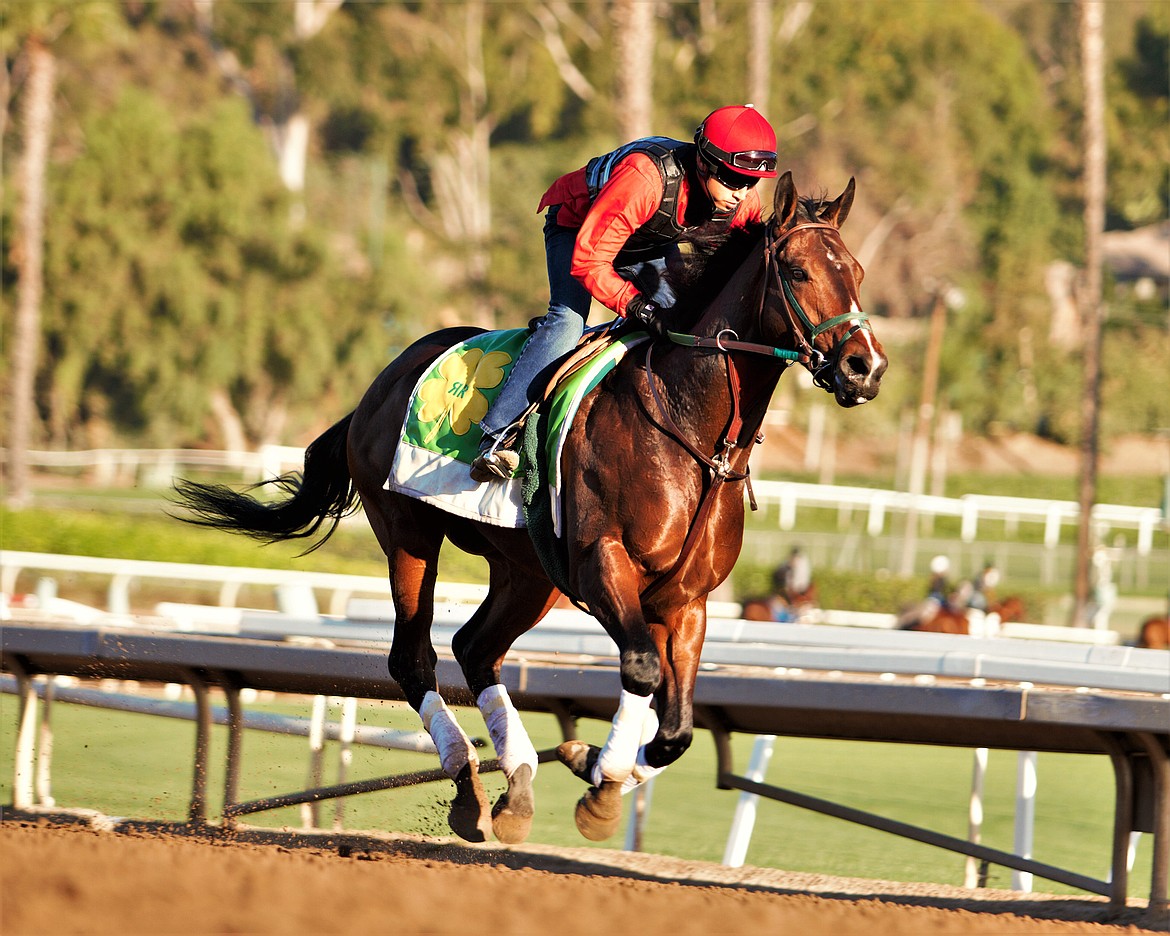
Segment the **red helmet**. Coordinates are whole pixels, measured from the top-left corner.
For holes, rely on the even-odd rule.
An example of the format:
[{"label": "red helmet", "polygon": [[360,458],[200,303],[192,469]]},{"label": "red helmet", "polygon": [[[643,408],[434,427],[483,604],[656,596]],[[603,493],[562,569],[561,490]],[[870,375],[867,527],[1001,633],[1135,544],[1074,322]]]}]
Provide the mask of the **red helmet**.
[{"label": "red helmet", "polygon": [[751,105],[722,106],[709,114],[696,130],[695,141],[700,153],[713,165],[722,164],[733,173],[754,178],[771,178],[777,175],[777,143],[775,131],[764,117]]}]

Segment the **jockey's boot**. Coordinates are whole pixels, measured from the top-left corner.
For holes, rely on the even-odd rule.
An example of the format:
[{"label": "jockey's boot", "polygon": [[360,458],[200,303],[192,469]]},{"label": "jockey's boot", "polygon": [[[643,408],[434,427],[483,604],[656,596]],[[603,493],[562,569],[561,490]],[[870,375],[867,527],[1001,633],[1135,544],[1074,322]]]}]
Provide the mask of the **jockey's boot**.
[{"label": "jockey's boot", "polygon": [[507,446],[518,442],[518,436],[514,435],[510,438],[495,435],[485,432],[480,447],[479,453],[471,465],[470,475],[473,480],[479,483],[497,481],[509,481],[518,467],[520,459],[520,454]]}]

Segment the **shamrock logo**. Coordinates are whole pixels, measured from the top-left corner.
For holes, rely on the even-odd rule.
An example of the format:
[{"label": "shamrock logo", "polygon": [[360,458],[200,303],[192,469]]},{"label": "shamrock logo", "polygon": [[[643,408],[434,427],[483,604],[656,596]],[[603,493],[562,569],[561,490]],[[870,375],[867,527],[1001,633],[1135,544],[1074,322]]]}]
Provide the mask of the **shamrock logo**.
[{"label": "shamrock logo", "polygon": [[473,348],[447,356],[439,367],[438,375],[425,382],[418,392],[423,404],[419,412],[419,423],[434,423],[426,438],[428,443],[433,441],[441,429],[445,420],[449,420],[452,432],[458,436],[466,435],[473,423],[478,424],[488,412],[488,402],[481,390],[497,387],[504,379],[504,368],[511,360],[511,355],[500,351],[485,352],[479,348]]}]

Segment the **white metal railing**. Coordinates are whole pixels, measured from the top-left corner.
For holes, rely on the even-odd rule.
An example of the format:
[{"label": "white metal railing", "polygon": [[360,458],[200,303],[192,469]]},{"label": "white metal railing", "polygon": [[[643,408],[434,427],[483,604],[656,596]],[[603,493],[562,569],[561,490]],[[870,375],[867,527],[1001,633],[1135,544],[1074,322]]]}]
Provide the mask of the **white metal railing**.
[{"label": "white metal railing", "polygon": [[[781,529],[792,530],[799,507],[829,508],[844,512],[858,510],[867,512],[867,534],[877,536],[883,532],[888,514],[915,510],[920,517],[959,517],[963,542],[974,543],[981,520],[1001,520],[1011,523],[1028,522],[1044,524],[1044,544],[1050,548],[1058,544],[1063,525],[1078,523],[1079,505],[1071,501],[975,494],[952,498],[890,490],[794,482],[761,480],[752,482],[758,502],[778,505]],[[167,485],[184,468],[203,468],[238,471],[245,480],[263,480],[303,466],[303,449],[294,446],[264,445],[257,452],[184,449],[99,449],[76,451],[31,451],[26,454],[29,465],[48,469],[93,468],[97,484],[110,483],[126,475],[145,482]],[[1096,504],[1091,518],[1102,530],[1121,529],[1137,531],[1137,552],[1144,557],[1150,553],[1156,530],[1170,531],[1170,519],[1161,507]]]},{"label": "white metal railing", "polygon": [[[302,610],[317,614],[315,598],[306,590],[331,592],[328,614],[343,615],[350,597],[355,594],[390,595],[389,580],[384,577],[301,571],[45,554],[5,550],[0,552],[0,593],[14,595],[18,576],[25,570],[69,572],[110,576],[107,594],[107,611],[112,614],[130,614],[129,589],[136,580],[147,579],[176,582],[216,583],[220,585],[219,604],[223,607],[235,607],[239,591],[243,585],[271,586],[277,590],[278,604],[285,602],[289,611]],[[486,593],[486,586],[456,583],[437,583],[436,599],[448,602],[479,602]]]},{"label": "white metal railing", "polygon": [[[762,504],[774,503],[778,506],[780,528],[793,530],[798,507],[835,509],[840,512],[867,511],[867,533],[871,536],[882,535],[888,513],[915,510],[919,516],[957,517],[961,522],[961,538],[965,543],[975,542],[980,519],[997,519],[1012,523],[1035,522],[1044,524],[1044,544],[1050,548],[1058,545],[1062,525],[1078,523],[1079,506],[1076,502],[976,494],[950,498],[888,490],[779,481],[753,481],[756,500]],[[1092,522],[1104,529],[1137,530],[1137,552],[1144,556],[1151,552],[1155,530],[1170,530],[1170,521],[1161,508],[1120,505],[1096,504],[1092,511]]]},{"label": "white metal railing", "polygon": [[[290,469],[300,469],[303,465],[304,449],[297,447],[274,445],[262,445],[257,452],[190,449],[102,449],[63,451],[30,451],[25,454],[29,466],[46,469],[92,469],[96,484],[112,484],[124,476],[146,482],[169,484],[180,468],[202,468],[237,471],[248,481],[261,480],[279,475]],[[6,450],[0,448],[0,458],[6,458]]]}]

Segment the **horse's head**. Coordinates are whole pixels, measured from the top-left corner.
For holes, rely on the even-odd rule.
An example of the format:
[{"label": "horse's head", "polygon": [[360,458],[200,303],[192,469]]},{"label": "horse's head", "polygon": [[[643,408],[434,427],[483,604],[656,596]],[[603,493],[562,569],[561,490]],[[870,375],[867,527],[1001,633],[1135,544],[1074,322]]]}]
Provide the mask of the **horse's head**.
[{"label": "horse's head", "polygon": [[843,193],[833,202],[799,198],[790,171],[777,181],[773,216],[766,235],[768,301],[764,303],[760,326],[762,333],[779,344],[787,334],[818,385],[834,395],[839,406],[848,407],[867,402],[876,396],[889,361],[870,328],[859,301],[859,287],[865,272],[844,244],[838,232],[851,208],[856,186],[852,177]]}]

